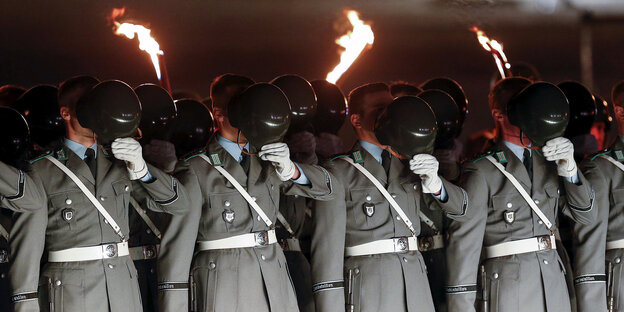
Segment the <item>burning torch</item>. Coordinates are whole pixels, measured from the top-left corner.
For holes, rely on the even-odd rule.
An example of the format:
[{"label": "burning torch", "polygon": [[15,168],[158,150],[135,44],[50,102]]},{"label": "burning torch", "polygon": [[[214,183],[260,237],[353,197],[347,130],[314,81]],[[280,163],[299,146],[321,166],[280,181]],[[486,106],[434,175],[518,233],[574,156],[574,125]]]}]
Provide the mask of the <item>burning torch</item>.
[{"label": "burning torch", "polygon": [[171,88],[165,62],[164,53],[160,48],[158,43],[151,35],[151,30],[143,26],[130,23],[120,23],[117,19],[122,17],[125,13],[125,8],[114,8],[109,19],[113,24],[113,33],[120,36],[125,36],[129,39],[133,39],[137,36],[139,43],[139,49],[146,52],[149,55],[154,67],[156,74],[161,86],[171,94]]},{"label": "burning torch", "polygon": [[503,50],[503,45],[497,41],[489,38],[484,32],[475,26],[469,29],[476,34],[479,42],[484,49],[492,54],[497,67],[502,78],[505,78],[511,76],[511,66]]},{"label": "burning torch", "polygon": [[327,81],[335,84],[359,56],[366,47],[371,47],[374,41],[374,34],[369,24],[366,24],[360,19],[357,11],[350,10],[345,12],[348,19],[353,27],[353,30],[337,39],[336,43],[345,49],[340,56],[340,63],[327,75],[326,80]]}]

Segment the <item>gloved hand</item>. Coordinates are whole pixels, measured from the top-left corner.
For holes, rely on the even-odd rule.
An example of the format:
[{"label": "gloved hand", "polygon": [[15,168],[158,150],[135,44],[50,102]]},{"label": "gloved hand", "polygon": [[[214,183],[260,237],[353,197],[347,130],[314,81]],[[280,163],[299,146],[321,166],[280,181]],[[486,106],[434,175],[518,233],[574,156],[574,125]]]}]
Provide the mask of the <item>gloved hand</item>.
[{"label": "gloved hand", "polygon": [[267,144],[261,147],[261,149],[258,154],[258,155],[262,160],[271,162],[275,168],[280,180],[284,181],[288,181],[295,175],[296,171],[295,165],[290,158],[290,152],[288,147],[286,143],[270,143],[272,144]]},{"label": "gloved hand", "polygon": [[570,178],[577,174],[577,166],[574,157],[574,147],[571,141],[563,137],[559,137],[547,141],[542,150],[544,157],[549,161],[556,161],[557,167],[558,175],[563,177]]},{"label": "gloved hand", "polygon": [[410,166],[410,170],[415,174],[421,176],[421,182],[423,190],[423,193],[430,193],[435,194],[441,191],[442,187],[442,181],[438,175],[438,170],[439,164],[437,160],[434,156],[427,154],[418,154],[413,157],[409,162]]},{"label": "gloved hand", "polygon": [[145,145],[143,148],[143,152],[145,159],[150,161],[150,165],[151,164],[164,171],[171,174],[175,168],[177,158],[175,150],[175,146],[171,142],[157,139],[152,139],[150,143]]},{"label": "gloved hand", "polygon": [[323,132],[316,139],[316,153],[321,156],[327,158],[333,155],[344,152],[343,143],[340,137],[332,134]]},{"label": "gloved hand", "polygon": [[146,176],[148,172],[147,165],[142,155],[142,148],[139,142],[132,138],[119,138],[114,140],[111,146],[114,157],[125,162],[129,173],[130,180],[137,180]]}]

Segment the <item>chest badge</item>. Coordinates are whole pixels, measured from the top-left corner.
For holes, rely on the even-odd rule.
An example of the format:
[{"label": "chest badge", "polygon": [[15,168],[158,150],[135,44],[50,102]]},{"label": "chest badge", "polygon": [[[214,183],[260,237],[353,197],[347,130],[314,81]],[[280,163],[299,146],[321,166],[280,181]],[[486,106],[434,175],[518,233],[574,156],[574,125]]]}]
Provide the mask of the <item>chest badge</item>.
[{"label": "chest badge", "polygon": [[374,215],[375,211],[375,205],[372,203],[365,203],[362,205],[363,211],[368,217],[372,217]]},{"label": "chest badge", "polygon": [[514,223],[515,219],[515,213],[516,212],[507,210],[507,211],[504,212],[504,219],[505,223],[510,224],[510,225]]},{"label": "chest badge", "polygon": [[233,210],[227,209],[228,210],[224,210],[222,214],[222,217],[224,221],[231,224],[235,219],[235,213]]},{"label": "chest badge", "polygon": [[66,208],[62,210],[62,218],[67,222],[71,221],[74,217],[75,212],[74,209],[70,208]]}]

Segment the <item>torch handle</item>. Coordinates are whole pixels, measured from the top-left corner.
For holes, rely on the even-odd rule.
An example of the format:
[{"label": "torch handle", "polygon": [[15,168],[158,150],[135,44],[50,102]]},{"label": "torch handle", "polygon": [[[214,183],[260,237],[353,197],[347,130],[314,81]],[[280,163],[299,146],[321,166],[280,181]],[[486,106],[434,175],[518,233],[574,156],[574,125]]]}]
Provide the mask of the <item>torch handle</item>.
[{"label": "torch handle", "polygon": [[171,95],[171,91],[172,92],[168,73],[164,54],[159,54],[158,57],[159,61],[159,65],[161,73],[161,79],[159,80],[161,87],[168,91]]}]

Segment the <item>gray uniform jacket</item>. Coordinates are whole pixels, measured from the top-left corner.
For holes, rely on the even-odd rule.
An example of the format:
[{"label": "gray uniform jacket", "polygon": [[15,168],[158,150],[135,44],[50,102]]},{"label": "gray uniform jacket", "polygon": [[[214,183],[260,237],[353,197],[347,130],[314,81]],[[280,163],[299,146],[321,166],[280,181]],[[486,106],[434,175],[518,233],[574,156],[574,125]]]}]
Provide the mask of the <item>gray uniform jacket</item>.
[{"label": "gray uniform jacket", "polygon": [[577,294],[577,305],[580,312],[606,310],[606,292],[605,259],[613,265],[615,308],[621,310],[624,293],[621,259],[624,255],[623,249],[608,250],[605,257],[606,242],[624,238],[624,172],[607,160],[599,156],[609,156],[618,161],[624,161],[623,153],[624,144],[619,137],[611,148],[585,159],[581,166],[584,174],[592,185],[596,192],[596,207],[598,211],[598,221],[588,225],[575,225],[575,274],[576,272],[575,286]]},{"label": "gray uniform jacket", "polygon": [[[57,263],[46,263],[47,252],[79,247],[86,247],[121,242],[119,237],[73,181],[50,161],[42,157],[32,162],[32,177],[44,186],[46,209],[40,209],[33,213],[19,215],[15,218],[11,235],[11,248],[14,256],[10,274],[16,311],[46,311],[52,307],[55,311],[141,311],[141,304],[135,269],[130,257],[125,256],[103,260]],[[97,164],[97,179],[94,178],[85,162],[67,147],[62,147],[53,152],[54,157],[74,172],[92,192],[121,228],[124,234],[129,233],[128,224],[129,199],[135,188],[145,188],[150,199],[155,204],[149,206],[171,213],[180,213],[189,207],[184,190],[174,178],[148,164],[149,171],[155,179],[150,183],[134,182],[129,180],[126,165],[121,161],[106,156],[98,147]],[[70,219],[66,216],[68,209],[74,212]]]},{"label": "gray uniform jacket", "polygon": [[309,197],[322,200],[332,198],[333,179],[325,169],[318,166],[300,165],[312,185],[298,185],[291,181],[283,182],[279,179],[272,165],[254,156],[250,158],[249,177],[237,162],[213,137],[205,150],[178,163],[175,174],[193,197],[190,212],[182,218],[173,217],[161,245],[161,253],[159,257],[159,276],[161,292],[159,299],[159,311],[183,311],[188,299],[186,291],[179,291],[189,279],[189,266],[191,277],[191,309],[199,311],[274,311],[298,311],[296,299],[283,252],[278,243],[256,248],[243,248],[197,252],[193,254],[196,241],[209,241],[270,229],[229,181],[198,155],[204,153],[212,158],[216,154],[223,166],[253,197],[269,218],[275,223],[281,193]]},{"label": "gray uniform jacket", "polygon": [[28,174],[4,163],[0,161],[0,207],[8,209],[17,212],[25,212],[38,210],[45,208],[45,194],[42,185]]},{"label": "gray uniform jacket", "polygon": [[[447,280],[447,298],[449,311],[473,311],[476,303],[476,287],[480,261],[483,247],[516,240],[552,234],[504,175],[490,162],[483,157],[471,162],[465,162],[460,184],[468,193],[471,209],[477,214],[464,223],[451,222],[448,229],[449,237],[447,248],[448,275]],[[564,276],[565,270],[555,249],[488,259],[483,262],[486,272],[485,283],[490,311],[570,311],[570,303]],[[597,209],[593,209],[593,192],[589,183],[579,170],[578,176],[580,181],[577,186],[558,176],[555,163],[546,161],[539,150],[533,150],[533,177],[532,182],[521,161],[500,141],[494,147],[491,153],[522,185],[549,220],[554,223],[558,210],[562,209],[564,214],[581,223],[590,223],[596,219]]]},{"label": "gray uniform jacket", "polygon": [[[360,171],[344,160],[336,159],[327,164],[327,168],[341,182],[342,187],[336,189],[336,199],[325,202],[317,202],[313,210],[314,233],[312,239],[312,271],[317,311],[328,312],[345,311],[345,302],[349,310],[352,305],[354,311],[434,311],[424,260],[419,251],[344,258],[344,248],[379,240],[412,235],[409,229],[377,188]],[[462,189],[442,180],[449,198],[457,198],[454,205],[442,204],[430,195],[422,193],[421,181],[399,158],[392,157],[388,179],[383,168],[373,156],[357,143],[349,154],[374,175],[383,184],[387,184],[387,189],[412,222],[416,232],[420,231],[418,210],[428,206],[445,209],[450,218],[462,219],[466,217],[467,199]]]}]

